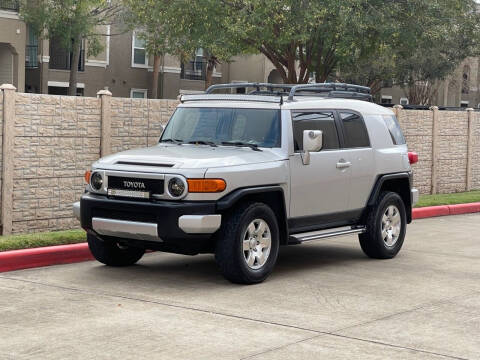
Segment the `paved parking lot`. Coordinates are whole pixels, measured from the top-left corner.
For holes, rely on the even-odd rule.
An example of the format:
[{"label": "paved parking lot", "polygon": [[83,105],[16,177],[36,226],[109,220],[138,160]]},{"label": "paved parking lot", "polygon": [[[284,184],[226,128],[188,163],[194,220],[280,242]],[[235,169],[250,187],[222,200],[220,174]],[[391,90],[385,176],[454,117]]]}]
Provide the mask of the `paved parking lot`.
[{"label": "paved parking lot", "polygon": [[148,254],[138,265],[129,268],[115,269],[91,262],[20,271],[0,274],[0,359],[239,359],[409,359],[480,358],[480,215],[463,215],[433,219],[419,220],[410,226],[404,248],[396,259],[386,261],[370,260],[361,253],[356,237],[347,237],[281,249],[280,257],[275,272],[265,283],[254,286],[231,285],[220,276],[211,254],[193,257],[156,253]]}]

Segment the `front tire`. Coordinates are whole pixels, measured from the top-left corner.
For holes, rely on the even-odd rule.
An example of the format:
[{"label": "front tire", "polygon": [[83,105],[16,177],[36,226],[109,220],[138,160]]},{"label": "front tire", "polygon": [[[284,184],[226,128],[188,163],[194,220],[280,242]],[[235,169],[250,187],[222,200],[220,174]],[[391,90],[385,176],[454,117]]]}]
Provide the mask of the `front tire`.
[{"label": "front tire", "polygon": [[382,192],[367,216],[366,225],[366,232],[359,235],[360,244],[362,249],[367,256],[378,259],[390,259],[396,256],[400,250],[403,244],[406,232],[407,221],[406,220],[406,212],[404,203],[402,199],[397,193],[391,192]]},{"label": "front tire", "polygon": [[264,281],[272,271],[277,260],[279,248],[279,231],[277,219],[271,208],[264,203],[247,203],[240,206],[227,216],[218,237],[215,254],[215,258],[220,269],[225,278],[235,283],[246,284],[252,284]]},{"label": "front tire", "polygon": [[91,234],[87,234],[87,240],[90,251],[97,261],[109,266],[119,267],[132,265],[139,261],[145,253],[144,249],[121,245],[117,242],[113,241],[102,240]]}]

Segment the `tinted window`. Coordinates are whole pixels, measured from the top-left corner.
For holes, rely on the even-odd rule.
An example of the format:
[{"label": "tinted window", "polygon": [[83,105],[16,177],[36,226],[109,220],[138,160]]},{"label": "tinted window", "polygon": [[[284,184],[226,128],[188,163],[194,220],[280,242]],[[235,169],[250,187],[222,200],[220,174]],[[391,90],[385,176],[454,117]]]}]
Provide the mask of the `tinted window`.
[{"label": "tinted window", "polygon": [[362,118],[358,114],[346,112],[340,112],[340,116],[342,120],[343,124],[345,141],[345,148],[370,147],[368,133]]},{"label": "tinted window", "polygon": [[339,149],[339,142],[333,112],[298,112],[292,114],[293,120],[293,130],[295,149],[297,151],[303,148],[303,130],[321,130],[323,133],[323,149]]},{"label": "tinted window", "polygon": [[383,116],[385,122],[390,133],[393,143],[393,144],[398,145],[402,145],[406,143],[406,142],[397,119],[396,117],[392,115],[391,116],[385,115],[387,116]]},{"label": "tinted window", "polygon": [[161,141],[165,141],[170,139],[185,143],[198,141],[211,142],[218,144],[225,142],[244,142],[258,145],[260,147],[280,147],[281,141],[281,133],[280,114],[279,110],[261,109],[208,108],[178,108],[173,115],[168,124],[162,136]]}]

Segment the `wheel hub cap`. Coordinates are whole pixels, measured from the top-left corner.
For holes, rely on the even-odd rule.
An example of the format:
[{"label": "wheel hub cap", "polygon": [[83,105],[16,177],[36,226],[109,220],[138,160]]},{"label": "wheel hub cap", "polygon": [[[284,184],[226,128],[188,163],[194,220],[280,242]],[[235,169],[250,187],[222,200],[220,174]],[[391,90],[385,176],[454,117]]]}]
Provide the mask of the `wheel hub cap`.
[{"label": "wheel hub cap", "polygon": [[381,231],[382,236],[383,240],[388,247],[393,247],[397,242],[400,235],[401,229],[401,218],[400,213],[398,209],[395,205],[391,205],[387,207],[382,218]]},{"label": "wheel hub cap", "polygon": [[262,219],[254,219],[247,227],[242,238],[243,242],[243,251],[244,259],[248,267],[255,270],[264,266],[268,259],[271,248],[271,233],[268,224]]}]

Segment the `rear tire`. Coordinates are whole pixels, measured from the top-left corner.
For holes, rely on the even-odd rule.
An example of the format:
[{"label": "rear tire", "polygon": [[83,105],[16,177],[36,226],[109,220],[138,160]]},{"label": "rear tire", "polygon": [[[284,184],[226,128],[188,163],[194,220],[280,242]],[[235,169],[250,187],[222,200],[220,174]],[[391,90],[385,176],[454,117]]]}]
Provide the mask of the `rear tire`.
[{"label": "rear tire", "polygon": [[403,244],[406,232],[407,223],[405,206],[403,200],[397,193],[391,192],[382,192],[367,216],[366,225],[366,232],[359,235],[359,239],[362,250],[368,257],[379,259],[390,259],[396,256]]},{"label": "rear tire", "polygon": [[119,267],[132,265],[139,261],[145,253],[145,249],[127,246],[122,246],[113,241],[102,240],[92,234],[88,234],[87,239],[90,251],[97,261],[109,266]]},{"label": "rear tire", "polygon": [[226,217],[218,237],[215,253],[215,258],[220,269],[225,278],[235,283],[246,284],[252,284],[264,281],[272,271],[277,260],[279,248],[279,230],[276,216],[270,207],[262,203],[246,203],[241,205]]}]

